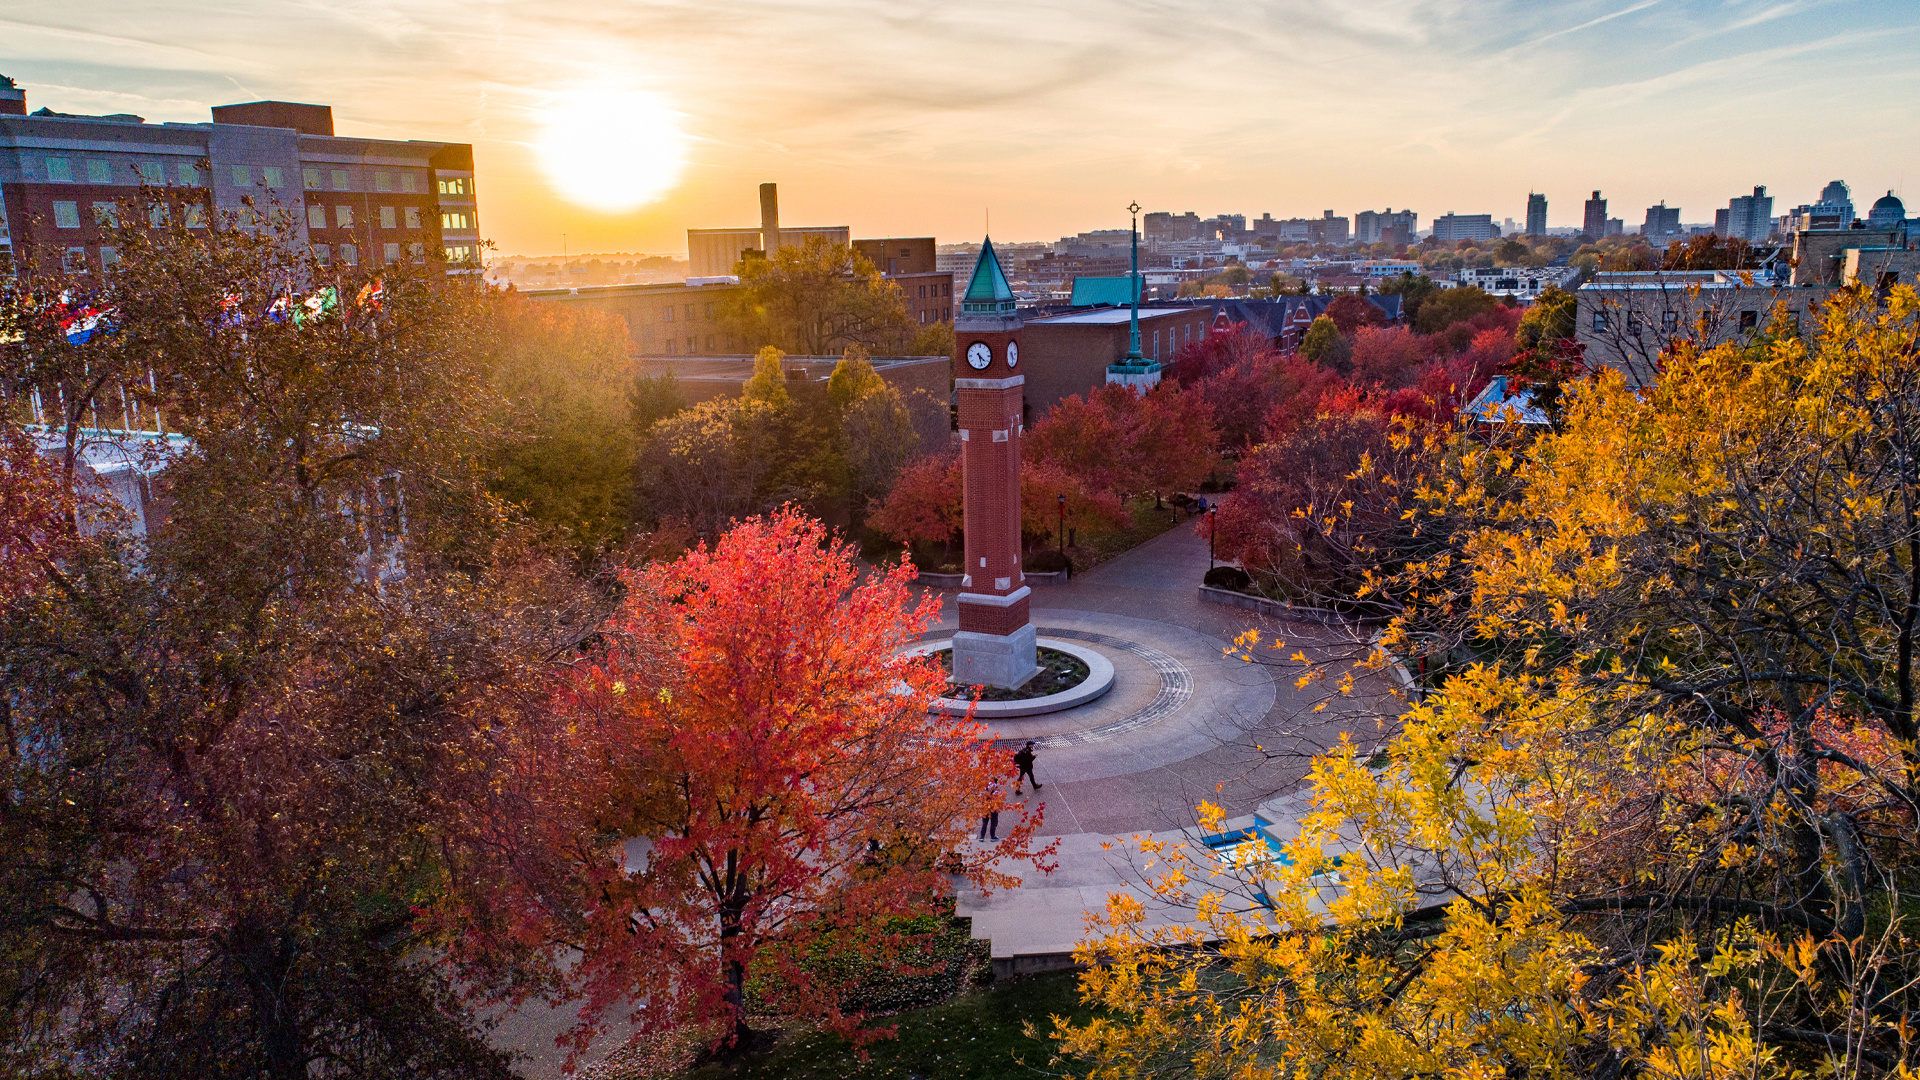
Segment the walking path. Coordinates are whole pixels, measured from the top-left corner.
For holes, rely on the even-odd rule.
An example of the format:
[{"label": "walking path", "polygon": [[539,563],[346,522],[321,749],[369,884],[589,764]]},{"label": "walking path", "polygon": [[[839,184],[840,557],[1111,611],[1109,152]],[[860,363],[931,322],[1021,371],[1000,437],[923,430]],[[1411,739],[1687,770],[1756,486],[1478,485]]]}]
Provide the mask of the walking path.
[{"label": "walking path", "polygon": [[[1183,525],[1062,585],[1035,588],[1031,602],[1032,620],[1042,636],[1065,637],[1103,652],[1116,665],[1116,686],[1104,697],[1081,708],[1044,716],[992,721],[989,726],[1010,748],[1030,739],[1037,743],[1039,789],[1020,800],[1043,815],[1042,835],[1058,840],[1057,868],[1046,876],[1028,868],[1019,887],[989,895],[963,890],[958,911],[972,918],[974,936],[991,939],[996,968],[1005,973],[1059,966],[1086,931],[1086,920],[1115,891],[1139,891],[1129,837],[1151,833],[1161,839],[1198,839],[1195,807],[1204,800],[1223,807],[1233,828],[1251,826],[1257,809],[1285,836],[1305,805],[1299,789],[1313,754],[1335,744],[1344,730],[1366,747],[1381,740],[1375,716],[1398,714],[1397,702],[1382,700],[1383,680],[1361,680],[1362,693],[1329,701],[1324,687],[1296,687],[1300,666],[1282,659],[1300,646],[1317,655],[1337,633],[1315,624],[1264,627],[1263,633],[1291,639],[1272,664],[1251,664],[1225,653],[1235,635],[1264,621],[1252,612],[1201,602],[1196,591],[1209,564],[1207,542]],[[955,594],[947,594],[938,636],[956,628]]]}]

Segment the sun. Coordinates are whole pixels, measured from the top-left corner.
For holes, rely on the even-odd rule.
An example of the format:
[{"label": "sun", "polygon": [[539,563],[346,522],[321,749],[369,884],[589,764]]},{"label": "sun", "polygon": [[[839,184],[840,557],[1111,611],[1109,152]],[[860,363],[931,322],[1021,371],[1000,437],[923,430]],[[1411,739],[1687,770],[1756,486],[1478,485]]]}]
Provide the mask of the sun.
[{"label": "sun", "polygon": [[662,97],[642,90],[581,90],[561,99],[545,111],[544,128],[538,147],[542,167],[550,182],[570,201],[594,209],[613,212],[636,209],[662,197],[675,185],[685,164],[686,139],[679,127],[678,115]]}]

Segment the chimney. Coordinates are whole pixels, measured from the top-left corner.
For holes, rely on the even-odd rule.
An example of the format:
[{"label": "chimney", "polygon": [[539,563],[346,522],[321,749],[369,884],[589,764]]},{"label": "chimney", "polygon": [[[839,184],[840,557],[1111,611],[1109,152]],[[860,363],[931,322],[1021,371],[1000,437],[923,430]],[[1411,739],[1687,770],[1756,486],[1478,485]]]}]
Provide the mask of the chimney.
[{"label": "chimney", "polygon": [[20,90],[11,78],[0,74],[0,115],[12,115],[23,116],[27,115],[24,91]]},{"label": "chimney", "polygon": [[770,259],[780,246],[780,237],[777,198],[777,185],[773,183],[762,183],[759,188],[761,212],[761,226],[763,249]]}]

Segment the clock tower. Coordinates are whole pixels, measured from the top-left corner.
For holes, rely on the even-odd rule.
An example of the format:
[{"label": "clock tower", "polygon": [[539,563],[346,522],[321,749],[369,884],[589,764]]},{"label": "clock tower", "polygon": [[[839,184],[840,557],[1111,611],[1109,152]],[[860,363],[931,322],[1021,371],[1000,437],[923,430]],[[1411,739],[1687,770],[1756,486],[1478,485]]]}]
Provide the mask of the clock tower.
[{"label": "clock tower", "polygon": [[1024,378],[1019,366],[1022,321],[1011,289],[988,237],[962,298],[961,313],[955,324],[955,384],[963,474],[965,573],[958,602],[959,631],[953,637],[953,679],[962,684],[1014,688],[1024,683],[1038,671],[1036,632],[1029,620],[1029,589],[1022,578],[1020,545]]}]

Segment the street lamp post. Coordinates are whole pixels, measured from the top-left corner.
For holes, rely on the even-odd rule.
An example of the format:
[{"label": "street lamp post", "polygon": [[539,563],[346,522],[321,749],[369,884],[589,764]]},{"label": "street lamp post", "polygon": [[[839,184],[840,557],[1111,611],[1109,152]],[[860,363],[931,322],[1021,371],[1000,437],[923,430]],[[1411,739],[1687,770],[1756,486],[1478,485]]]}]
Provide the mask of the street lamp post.
[{"label": "street lamp post", "polygon": [[1209,525],[1209,548],[1210,570],[1214,568],[1215,562],[1215,538],[1217,530],[1217,507],[1208,509]]},{"label": "street lamp post", "polygon": [[1065,558],[1064,552],[1065,540],[1066,494],[1060,493],[1057,497],[1059,524],[1059,551],[1063,559]]}]

